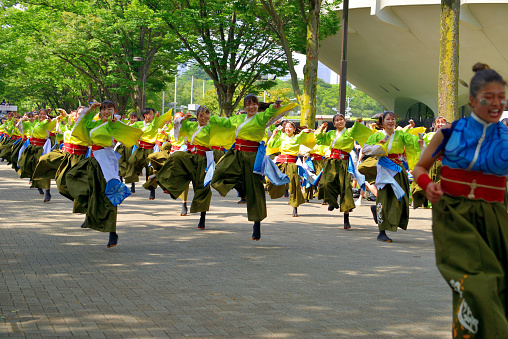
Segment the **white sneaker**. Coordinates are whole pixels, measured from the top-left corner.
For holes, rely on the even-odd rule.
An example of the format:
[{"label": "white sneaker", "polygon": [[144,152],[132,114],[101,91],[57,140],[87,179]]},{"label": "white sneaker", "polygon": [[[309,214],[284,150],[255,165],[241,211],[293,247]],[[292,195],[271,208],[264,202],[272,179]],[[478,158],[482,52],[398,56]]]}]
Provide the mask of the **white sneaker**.
[{"label": "white sneaker", "polygon": [[355,201],[355,206],[361,206],[362,204],[362,203],[361,199],[357,199],[359,200]]}]

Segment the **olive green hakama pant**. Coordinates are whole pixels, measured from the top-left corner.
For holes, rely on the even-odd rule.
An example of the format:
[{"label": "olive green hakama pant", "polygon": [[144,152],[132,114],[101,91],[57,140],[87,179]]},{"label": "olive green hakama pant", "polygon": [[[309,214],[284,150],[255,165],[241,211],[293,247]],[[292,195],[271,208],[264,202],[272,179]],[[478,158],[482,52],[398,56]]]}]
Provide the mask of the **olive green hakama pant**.
[{"label": "olive green hakama pant", "polygon": [[491,203],[481,200],[471,200],[464,197],[455,197],[444,194],[433,207],[433,232],[436,255],[436,264],[443,277],[450,286],[453,293],[453,324],[452,329],[454,338],[508,338],[508,299],[507,286],[508,252],[508,216],[505,205],[501,203]]},{"label": "olive green hakama pant", "polygon": [[83,211],[75,211],[75,213],[81,213],[86,212],[85,222],[87,227],[102,232],[116,232],[117,211],[117,207],[112,204],[105,194],[106,182],[99,164],[95,158],[90,157],[79,161],[66,172],[65,179],[69,194],[81,207]]},{"label": "olive green hakama pant", "polygon": [[190,209],[190,213],[205,212],[209,210],[212,193],[209,185],[204,188],[204,182],[206,171],[207,160],[205,156],[178,151],[170,155],[168,159],[159,171],[157,175],[157,181],[160,186],[170,194],[173,199],[179,198],[189,187],[189,183],[192,182],[194,191],[194,194]]},{"label": "olive green hakama pant", "polygon": [[19,169],[18,165],[19,153],[25,141],[24,142],[21,138],[15,145],[11,146],[12,147],[10,160],[7,161],[11,162],[12,168],[13,169],[16,171],[20,170]]},{"label": "olive green hakama pant", "polygon": [[[411,187],[412,198],[413,204],[413,209],[421,207],[426,199],[426,192],[413,180]],[[432,181],[436,183],[440,183],[440,174],[442,163],[441,161],[436,161],[430,169],[429,172],[429,176]]]},{"label": "olive green hakama pant", "polygon": [[56,149],[40,157],[33,174],[33,179],[37,180],[42,179],[55,179],[57,170],[61,163],[63,158],[64,158],[65,154],[62,150]]},{"label": "olive green hakama pant", "polygon": [[34,178],[34,173],[40,157],[42,156],[43,150],[43,146],[28,145],[19,158],[19,168],[20,168],[18,172],[21,178],[32,178],[32,186],[36,188],[46,189],[50,189],[50,178],[38,179]]},{"label": "olive green hakama pant", "polygon": [[73,208],[73,213],[86,213],[87,209],[79,204],[78,200],[74,199],[69,190],[67,179],[67,174],[71,168],[81,161],[85,159],[86,155],[78,155],[65,152],[62,158],[60,165],[57,169],[55,176],[56,183],[59,193],[70,200],[74,201]]},{"label": "olive green hakama pant", "polygon": [[10,160],[12,156],[12,147],[16,141],[16,140],[11,139],[7,139],[4,144],[0,145],[1,146],[0,151],[0,158],[10,161]]},{"label": "olive green hakama pant", "polygon": [[405,194],[399,202],[392,188],[388,183],[384,188],[378,190],[376,201],[376,208],[379,231],[384,231],[388,230],[394,232],[399,228],[406,230],[409,219],[409,181],[407,173],[405,169],[402,166],[402,171],[393,176],[395,180],[405,192]]},{"label": "olive green hakama pant", "polygon": [[153,173],[153,169],[147,165],[149,165],[148,156],[153,153],[153,149],[145,149],[138,147],[132,154],[128,159],[127,171],[125,177],[124,176],[125,183],[132,183],[139,182],[139,175],[141,175],[143,168],[146,168],[147,177]]},{"label": "olive green hakama pant", "polygon": [[212,187],[218,191],[222,196],[226,196],[229,191],[236,187],[241,187],[245,189],[248,218],[249,221],[259,222],[266,218],[267,214],[266,209],[266,198],[264,189],[262,176],[257,174],[253,173],[253,169],[257,152],[252,152],[240,151],[233,149],[227,152],[217,164],[211,183]]},{"label": "olive green hakama pant", "polygon": [[267,190],[272,200],[273,199],[277,199],[283,197],[288,186],[290,194],[288,204],[296,209],[300,205],[306,203],[302,192],[300,180],[300,176],[298,174],[298,166],[294,163],[276,163],[280,171],[288,176],[290,180],[290,184],[277,186],[271,183],[271,181],[266,177],[266,182]]},{"label": "olive green hakama pant", "polygon": [[[309,201],[313,199],[314,198],[318,198],[319,196],[319,188],[311,184],[311,186],[307,188],[305,188],[304,198]],[[318,175],[324,167],[324,161],[322,160],[312,160],[313,165],[315,174]]]},{"label": "olive green hakama pant", "polygon": [[[164,150],[152,153],[148,155],[147,160],[151,165],[152,170],[152,174],[157,174],[163,166],[169,157],[170,153],[170,150]],[[150,190],[151,188],[156,189],[158,185],[156,177],[153,179],[147,179],[145,183],[142,185],[145,189]]]},{"label": "olive green hakama pant", "polygon": [[[323,199],[325,203],[335,208],[340,208],[340,212],[348,212],[355,208],[354,200],[352,190],[351,176],[348,170],[349,162],[349,158],[341,159],[328,158],[325,163],[322,175],[318,185],[319,191],[319,199]],[[340,203],[338,203],[338,198],[340,195]]]},{"label": "olive green hakama pant", "polygon": [[371,184],[374,184],[377,176],[377,159],[374,157],[368,157],[358,165],[358,171],[365,176],[365,181]]},{"label": "olive green hakama pant", "polygon": [[115,151],[122,156],[120,157],[119,162],[119,176],[124,177],[126,176],[128,165],[128,160],[130,157],[132,153],[132,147],[126,147],[126,146],[122,144],[120,145],[119,145]]}]

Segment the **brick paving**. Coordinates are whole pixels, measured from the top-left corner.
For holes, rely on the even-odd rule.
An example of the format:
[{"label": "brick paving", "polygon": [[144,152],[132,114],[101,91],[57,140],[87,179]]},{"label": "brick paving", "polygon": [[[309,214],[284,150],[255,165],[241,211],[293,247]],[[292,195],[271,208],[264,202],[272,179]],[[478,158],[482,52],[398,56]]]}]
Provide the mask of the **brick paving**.
[{"label": "brick paving", "polygon": [[108,234],[80,228],[84,216],[72,214],[72,203],[57,192],[56,186],[52,185],[53,197],[50,203],[42,203],[43,198],[3,162],[0,166],[0,266],[0,337],[31,338],[81,337],[86,338],[146,338],[150,337],[191,338],[358,338],[398,337],[403,338],[449,338],[451,334],[451,293],[435,266],[430,210],[420,209],[412,211],[408,230],[389,234],[396,242],[387,244],[376,241],[376,229],[370,213],[371,202],[366,202],[351,214],[352,229],[346,232],[342,227],[342,214],[330,212],[316,201],[300,206],[298,219],[291,217],[292,209],[285,198],[268,201],[268,217],[262,224],[262,238],[259,242],[251,241],[251,223],[247,221],[245,205],[238,205],[235,191],[222,198],[214,190],[211,209],[207,216],[206,230],[197,230],[198,214],[180,217],[181,202],[173,200],[159,189],[156,200],[148,201],[148,192],[141,187],[119,207],[118,222],[119,246],[106,249]]}]

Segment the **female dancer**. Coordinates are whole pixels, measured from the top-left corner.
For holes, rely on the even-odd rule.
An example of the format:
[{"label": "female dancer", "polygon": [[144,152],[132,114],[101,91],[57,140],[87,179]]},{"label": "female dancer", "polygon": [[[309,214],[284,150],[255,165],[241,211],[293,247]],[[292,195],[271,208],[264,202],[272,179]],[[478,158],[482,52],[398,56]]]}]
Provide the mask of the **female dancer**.
[{"label": "female dancer", "polygon": [[[499,120],[506,105],[505,80],[496,72],[484,64],[478,63],[472,67],[475,74],[470,83],[470,104],[473,109],[471,116],[454,122],[450,128],[441,128],[433,138],[414,170],[414,174],[419,186],[425,190],[428,198],[433,205],[433,231],[437,266],[453,293],[453,336],[457,338],[508,338],[508,305],[507,290],[508,244],[508,215],[503,204],[506,178],[508,174],[508,130]],[[433,163],[442,156],[441,184],[433,182],[428,174]]]},{"label": "female dancer", "polygon": [[377,194],[376,205],[371,206],[375,222],[377,223],[380,231],[377,240],[385,242],[393,242],[385,233],[386,230],[396,232],[398,227],[406,230],[409,219],[409,179],[404,165],[403,164],[405,154],[407,158],[408,169],[412,169],[416,163],[420,156],[420,147],[418,141],[418,137],[399,130],[395,130],[396,124],[396,115],[392,112],[384,112],[380,120],[382,126],[384,130],[373,135],[368,139],[363,149],[363,153],[367,155],[372,154],[382,157],[377,161],[377,175],[376,180]]},{"label": "female dancer", "polygon": [[[427,202],[425,191],[419,186],[415,180],[412,184],[411,191],[412,195],[413,209],[423,206],[427,207],[428,200]],[[438,130],[447,124],[446,118],[440,116],[436,118],[433,124],[434,128],[434,131],[426,134],[423,138],[425,145],[422,149],[422,151],[430,144],[431,140],[435,135]],[[431,178],[434,182],[439,183],[440,181],[440,175],[442,162],[442,158],[439,158],[433,165],[429,173]]]},{"label": "female dancer", "polygon": [[[340,211],[344,213],[344,229],[350,229],[349,212],[356,207],[353,198],[351,182],[351,176],[348,170],[349,164],[349,154],[354,147],[355,140],[362,146],[372,133],[371,129],[362,124],[362,119],[357,119],[352,128],[346,129],[346,121],[343,114],[339,113],[332,118],[333,125],[337,129],[325,133],[327,127],[327,123],[323,123],[315,132],[315,136],[317,144],[330,146],[331,150],[330,157],[326,160],[322,175],[318,185],[320,192],[320,197],[329,205],[328,210],[331,211],[340,207]],[[338,196],[340,196],[340,205],[338,202]]]},{"label": "female dancer", "polygon": [[207,159],[206,152],[211,151],[210,146],[210,132],[211,128],[209,124],[210,114],[209,109],[203,106],[199,106],[196,114],[197,118],[197,122],[188,120],[193,114],[188,113],[182,118],[176,119],[174,124],[175,138],[182,136],[189,138],[188,152],[178,151],[172,153],[157,174],[158,183],[175,199],[181,195],[188,188],[191,181],[193,185],[194,195],[191,205],[190,213],[195,213],[200,212],[200,219],[198,224],[198,228],[205,229],[205,223],[206,213],[209,209],[212,194],[209,184],[205,187],[204,182],[207,165]]},{"label": "female dancer", "polygon": [[43,148],[48,139],[48,132],[56,126],[57,119],[51,120],[47,114],[47,110],[41,109],[38,114],[38,121],[33,125],[28,122],[28,116],[23,116],[21,125],[23,131],[31,130],[30,144],[22,153],[19,159],[19,173],[21,178],[32,178],[32,185],[40,190],[43,189],[45,190],[44,202],[48,202],[51,200],[50,187],[50,179],[47,178],[38,180],[33,177],[34,171],[39,160],[43,153]]},{"label": "female dancer", "polygon": [[[71,136],[77,138],[91,146],[91,156],[76,163],[67,173],[65,177],[69,193],[86,212],[85,225],[89,228],[103,232],[109,232],[108,248],[116,245],[118,241],[118,236],[116,232],[117,206],[113,205],[105,193],[107,183],[105,179],[105,174],[94,155],[98,151],[100,155],[111,151],[115,140],[124,144],[128,147],[132,147],[138,140],[142,133],[139,129],[117,122],[113,115],[117,112],[116,105],[111,101],[107,100],[100,104],[95,102],[91,105],[90,109],[82,111],[72,131]],[[100,120],[94,121],[93,111],[100,106]],[[117,157],[109,158],[110,162]],[[75,211],[79,213],[83,211]]]},{"label": "female dancer", "polygon": [[[285,125],[283,134],[282,132],[283,126],[277,127],[267,143],[267,147],[272,148],[279,148],[281,153],[276,159],[277,165],[282,173],[286,174],[290,179],[289,188],[290,195],[288,204],[293,207],[293,217],[298,217],[298,206],[305,202],[301,189],[300,178],[298,171],[298,167],[296,164],[297,156],[301,144],[311,148],[315,145],[314,135],[308,128],[297,126],[293,121],[289,121]],[[267,190],[272,199],[276,199],[284,196],[286,189],[286,185],[274,186],[267,178]]]},{"label": "female dancer", "polygon": [[254,221],[252,239],[258,241],[261,237],[260,222],[266,218],[266,200],[262,177],[253,173],[253,169],[259,144],[264,136],[267,122],[273,117],[296,106],[296,104],[291,104],[281,108],[279,101],[264,110],[260,111],[260,104],[256,95],[250,94],[244,98],[244,108],[247,114],[242,114],[220,119],[220,125],[212,130],[211,142],[216,138],[221,139],[223,144],[236,142],[234,149],[230,149],[217,165],[213,177],[211,185],[223,196],[236,186],[245,188],[247,204],[248,220]]},{"label": "female dancer", "polygon": [[[144,168],[145,168],[147,180],[148,178],[153,172],[152,168],[148,166],[149,163],[147,158],[153,151],[156,144],[156,140],[159,128],[163,128],[164,122],[171,119],[173,109],[171,109],[162,116],[158,113],[156,115],[152,108],[144,108],[142,112],[144,120],[142,121],[135,122],[132,126],[139,129],[143,132],[138,143],[138,147],[136,149],[128,159],[128,165],[125,178],[125,183],[132,183],[132,187],[131,192],[133,192],[135,183],[139,181],[139,176]],[[144,187],[150,191],[149,197],[150,201],[155,199],[155,190],[157,186],[156,182],[152,181],[150,186],[146,186]]]},{"label": "female dancer", "polygon": [[[324,167],[325,155],[330,152],[330,146],[316,144],[311,150],[309,156],[312,162],[316,176],[320,173]],[[311,186],[306,188],[304,196],[306,202],[308,202],[314,198],[319,198],[319,192],[318,187],[311,184]]]},{"label": "female dancer", "polygon": [[[119,160],[119,173],[121,180],[126,175],[128,164],[128,160],[132,153],[132,147],[129,148],[119,142],[115,147],[115,151],[121,155],[121,157]],[[131,112],[128,119],[123,119],[122,122],[128,125],[132,125],[140,120],[138,116],[135,112]],[[134,184],[132,186],[134,194],[135,191]]]}]

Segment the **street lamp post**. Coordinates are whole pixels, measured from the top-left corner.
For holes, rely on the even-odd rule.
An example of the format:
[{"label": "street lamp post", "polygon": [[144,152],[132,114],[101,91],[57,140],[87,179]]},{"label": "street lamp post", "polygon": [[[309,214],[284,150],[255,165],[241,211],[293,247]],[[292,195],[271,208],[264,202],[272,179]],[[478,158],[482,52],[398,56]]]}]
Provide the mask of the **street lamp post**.
[{"label": "street lamp post", "polygon": [[147,61],[141,57],[133,57],[133,61],[142,62],[144,62],[143,67],[143,72],[142,87],[143,85],[142,92],[142,105],[141,110],[145,108],[146,98],[146,84],[147,68],[146,70]]}]

